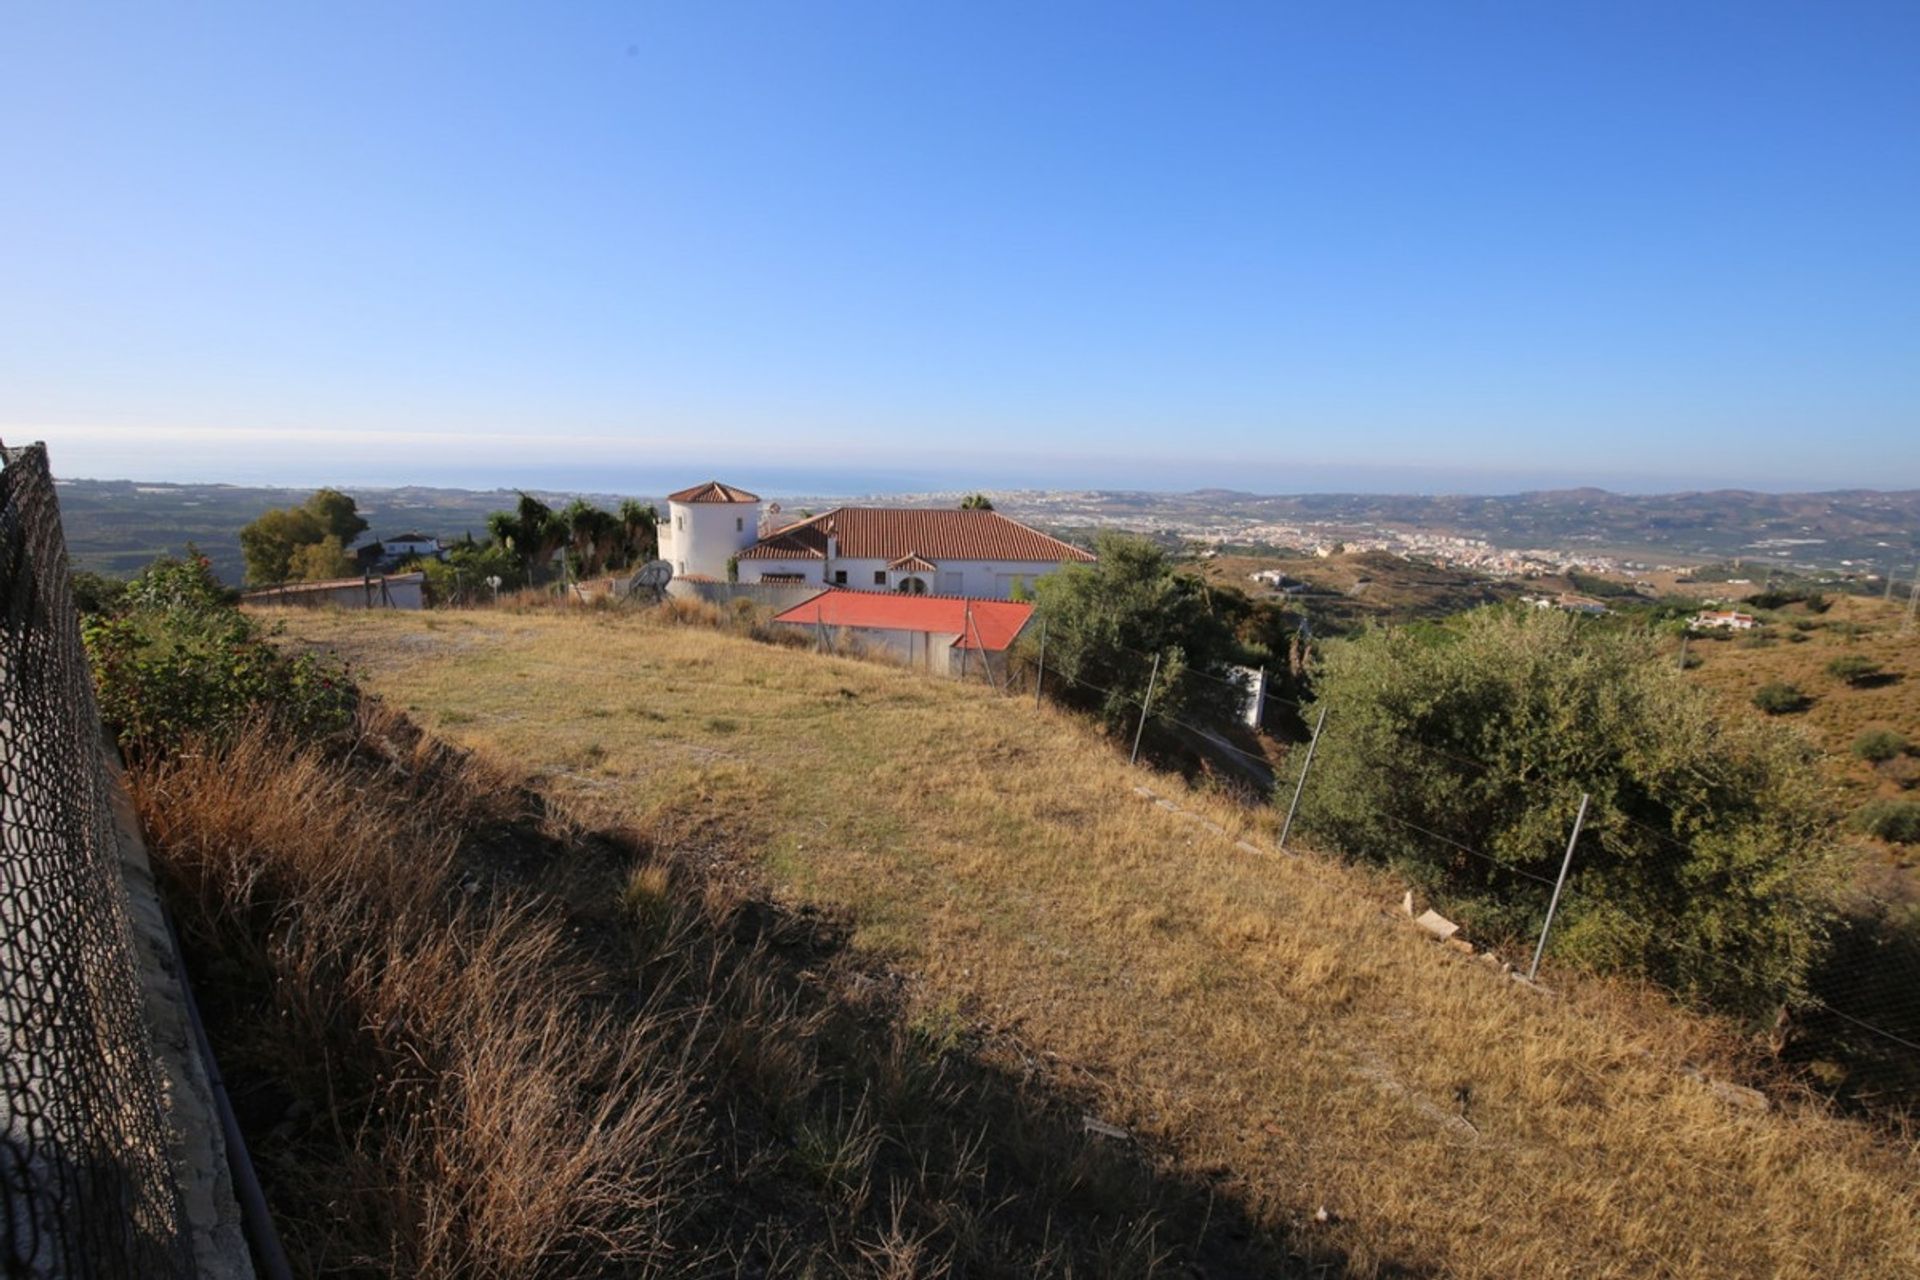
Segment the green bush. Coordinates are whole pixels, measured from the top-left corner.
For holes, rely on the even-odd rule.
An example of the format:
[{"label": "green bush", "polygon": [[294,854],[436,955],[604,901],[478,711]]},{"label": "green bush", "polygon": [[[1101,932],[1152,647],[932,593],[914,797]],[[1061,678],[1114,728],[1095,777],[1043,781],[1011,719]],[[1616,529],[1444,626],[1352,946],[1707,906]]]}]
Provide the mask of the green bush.
[{"label": "green bush", "polygon": [[1882,664],[1862,654],[1843,654],[1832,659],[1826,667],[1827,674],[1851,685],[1858,685],[1869,681],[1881,674]]},{"label": "green bush", "polygon": [[1906,738],[1896,730],[1884,729],[1866,729],[1856,737],[1852,745],[1852,752],[1857,758],[1876,763],[1889,760],[1902,754],[1909,747]]},{"label": "green bush", "polygon": [[232,593],[220,586],[205,558],[192,553],[185,559],[162,558],[128,586],[117,614],[84,618],[81,632],[94,672],[101,713],[130,753],[162,752],[174,749],[191,733],[227,733],[251,717],[267,715],[301,731],[326,732],[346,725],[356,695],[343,667],[310,654],[289,657],[276,651],[261,628],[234,605]]},{"label": "green bush", "polygon": [[1920,761],[1908,756],[1901,755],[1882,762],[1875,768],[1879,776],[1904,790],[1909,790],[1920,784]]},{"label": "green bush", "polygon": [[1884,840],[1899,843],[1920,843],[1920,801],[1905,799],[1876,799],[1862,806],[1854,816],[1854,825],[1861,831]]},{"label": "green bush", "polygon": [[1795,685],[1782,682],[1771,682],[1760,687],[1755,693],[1752,700],[1756,707],[1770,715],[1786,714],[1804,709],[1810,701]]},{"label": "green bush", "polygon": [[1691,685],[1650,633],[1585,627],[1557,613],[1484,610],[1468,616],[1451,644],[1423,645],[1396,629],[1333,644],[1316,673],[1316,702],[1329,712],[1301,813],[1313,832],[1345,852],[1395,865],[1482,936],[1494,941],[1529,939],[1537,932],[1582,791],[1593,799],[1554,939],[1555,952],[1602,969],[1634,971],[1730,1010],[1762,1017],[1797,990],[1817,955],[1842,869],[1814,751],[1801,737],[1751,720],[1728,721],[1710,692]]}]

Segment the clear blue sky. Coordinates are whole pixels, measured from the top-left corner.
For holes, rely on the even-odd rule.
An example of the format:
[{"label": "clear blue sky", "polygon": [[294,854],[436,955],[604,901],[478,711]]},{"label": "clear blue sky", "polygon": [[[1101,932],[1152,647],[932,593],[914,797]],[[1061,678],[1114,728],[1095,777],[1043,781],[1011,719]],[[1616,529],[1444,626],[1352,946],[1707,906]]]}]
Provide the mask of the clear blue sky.
[{"label": "clear blue sky", "polygon": [[670,5],[7,5],[0,29],[0,436],[48,438],[64,474],[153,478],[574,485],[647,491],[708,476],[790,488],[1052,484],[1490,490],[1585,481],[1639,489],[1707,484],[1920,486],[1920,3],[1103,4],[689,3]]}]

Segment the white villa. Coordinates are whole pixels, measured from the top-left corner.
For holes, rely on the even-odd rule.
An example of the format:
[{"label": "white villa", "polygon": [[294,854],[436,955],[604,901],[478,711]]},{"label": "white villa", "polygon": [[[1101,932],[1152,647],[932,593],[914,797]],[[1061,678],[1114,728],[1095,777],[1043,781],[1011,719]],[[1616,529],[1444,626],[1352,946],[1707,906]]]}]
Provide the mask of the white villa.
[{"label": "white villa", "polygon": [[989,510],[841,507],[776,529],[764,527],[769,513],[759,496],[715,480],[668,496],[668,514],[659,531],[661,557],[672,564],[676,576],[726,579],[730,559],[737,564],[738,582],[800,585],[1006,599],[1022,586],[1066,563],[1092,563],[1092,554]]}]

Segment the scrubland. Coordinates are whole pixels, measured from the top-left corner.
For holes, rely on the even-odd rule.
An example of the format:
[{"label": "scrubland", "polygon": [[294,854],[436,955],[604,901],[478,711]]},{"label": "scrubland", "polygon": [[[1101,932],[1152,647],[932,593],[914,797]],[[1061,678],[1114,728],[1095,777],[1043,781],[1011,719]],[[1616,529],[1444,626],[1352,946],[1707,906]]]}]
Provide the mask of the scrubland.
[{"label": "scrubland", "polygon": [[[710,629],[665,625],[624,610],[290,615],[293,642],[335,648],[353,660],[362,682],[442,738],[532,778],[542,798],[583,831],[612,832],[707,877],[740,875],[788,913],[825,913],[846,926],[848,963],[900,975],[897,1023],[977,1070],[1039,1086],[1071,1116],[1112,1127],[1084,1141],[1139,1162],[1168,1200],[1158,1241],[1188,1240],[1167,1256],[1203,1260],[1222,1213],[1265,1260],[1201,1266],[1210,1275],[1293,1266],[1369,1275],[1901,1275],[1920,1269],[1920,1153],[1900,1130],[1836,1116],[1822,1102],[1776,1086],[1767,1105],[1714,1082],[1771,1083],[1752,1044],[1640,987],[1556,974],[1544,993],[1423,938],[1400,914],[1400,887],[1384,876],[1320,858],[1276,855],[1266,814],[1135,769],[1077,720],[1053,710],[877,664],[776,648]],[[922,1227],[920,1267],[980,1273],[948,1226]],[[857,1115],[864,1086],[843,1078],[844,1115]],[[545,868],[525,877],[529,888],[550,891]]]}]

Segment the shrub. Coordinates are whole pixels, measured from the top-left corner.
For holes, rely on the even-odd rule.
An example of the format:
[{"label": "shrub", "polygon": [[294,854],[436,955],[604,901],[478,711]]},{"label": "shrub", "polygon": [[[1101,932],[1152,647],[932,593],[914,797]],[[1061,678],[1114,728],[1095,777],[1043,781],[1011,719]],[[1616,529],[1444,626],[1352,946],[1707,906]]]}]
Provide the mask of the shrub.
[{"label": "shrub", "polygon": [[1770,715],[1777,715],[1800,711],[1808,705],[1809,699],[1794,685],[1782,682],[1771,682],[1760,687],[1753,696],[1753,705]]},{"label": "shrub", "polygon": [[162,558],[126,588],[118,614],[85,618],[81,631],[95,675],[101,714],[130,752],[166,751],[196,732],[220,737],[254,716],[262,714],[301,732],[327,732],[346,725],[355,696],[344,667],[311,654],[287,657],[276,650],[258,624],[242,613],[213,575],[206,558],[192,553],[185,559]]},{"label": "shrub", "polygon": [[1859,830],[1881,839],[1898,843],[1920,843],[1920,801],[1908,799],[1876,799],[1862,806],[1854,816],[1854,824]]},{"label": "shrub", "polygon": [[71,574],[71,587],[78,611],[83,615],[112,613],[117,608],[129,585],[126,581],[87,571],[79,571]]},{"label": "shrub", "polygon": [[1897,731],[1882,728],[1865,730],[1856,737],[1852,745],[1852,752],[1857,758],[1876,763],[1886,761],[1902,754],[1909,747],[1906,738]]},{"label": "shrub", "polygon": [[1858,685],[1868,682],[1882,673],[1882,664],[1861,654],[1843,654],[1830,661],[1826,668],[1827,674],[1851,685]]},{"label": "shrub", "polygon": [[1798,989],[1819,950],[1839,871],[1832,822],[1812,750],[1801,738],[1754,721],[1727,722],[1709,692],[1692,686],[1649,633],[1584,627],[1562,614],[1484,610],[1468,616],[1452,644],[1421,645],[1401,631],[1378,631],[1334,646],[1316,674],[1317,701],[1330,710],[1302,812],[1313,828],[1348,853],[1394,864],[1491,939],[1529,937],[1537,930],[1581,792],[1593,797],[1571,887],[1555,931],[1555,950],[1603,969],[1633,970],[1732,1010],[1761,1016]]}]

